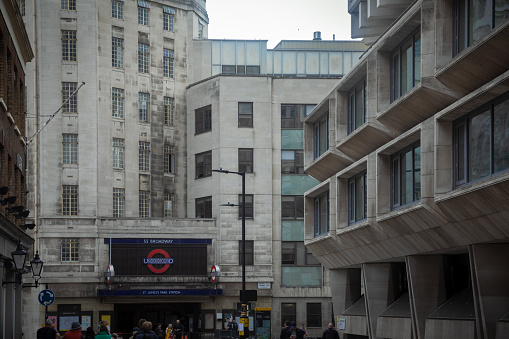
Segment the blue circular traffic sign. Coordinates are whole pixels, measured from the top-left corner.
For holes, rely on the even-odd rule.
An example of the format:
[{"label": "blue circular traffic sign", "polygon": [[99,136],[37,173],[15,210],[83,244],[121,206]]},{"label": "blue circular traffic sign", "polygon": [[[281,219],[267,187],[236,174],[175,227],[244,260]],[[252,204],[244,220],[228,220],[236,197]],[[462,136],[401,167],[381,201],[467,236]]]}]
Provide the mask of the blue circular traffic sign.
[{"label": "blue circular traffic sign", "polygon": [[55,299],[55,295],[54,292],[48,289],[41,291],[38,296],[38,299],[41,305],[46,306],[52,305]]}]

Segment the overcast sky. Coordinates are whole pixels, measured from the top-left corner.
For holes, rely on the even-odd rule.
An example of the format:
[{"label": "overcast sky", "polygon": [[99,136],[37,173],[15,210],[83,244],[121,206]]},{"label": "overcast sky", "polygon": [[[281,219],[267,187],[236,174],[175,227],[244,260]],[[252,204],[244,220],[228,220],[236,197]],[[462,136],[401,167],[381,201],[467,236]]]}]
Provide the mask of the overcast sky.
[{"label": "overcast sky", "polygon": [[271,49],[282,40],[312,40],[314,31],[320,31],[322,40],[333,40],[333,33],[336,40],[350,40],[350,17],[348,13],[347,0],[315,0],[311,1],[305,0],[207,0],[206,4],[209,20],[208,39],[250,39],[268,40],[267,48]]}]

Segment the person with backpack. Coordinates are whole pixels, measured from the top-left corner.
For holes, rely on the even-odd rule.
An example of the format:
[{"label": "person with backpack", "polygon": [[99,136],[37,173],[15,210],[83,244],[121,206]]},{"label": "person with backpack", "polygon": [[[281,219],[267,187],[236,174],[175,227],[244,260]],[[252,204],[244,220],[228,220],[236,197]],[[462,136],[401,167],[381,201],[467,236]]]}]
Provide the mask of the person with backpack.
[{"label": "person with backpack", "polygon": [[138,339],[158,339],[157,335],[152,331],[152,323],[149,321],[145,321],[147,322],[144,322],[141,329],[138,333],[135,338]]},{"label": "person with backpack", "polygon": [[328,326],[328,328],[323,332],[322,339],[339,339],[339,335],[337,331],[334,328],[334,327],[333,323],[329,323]]}]

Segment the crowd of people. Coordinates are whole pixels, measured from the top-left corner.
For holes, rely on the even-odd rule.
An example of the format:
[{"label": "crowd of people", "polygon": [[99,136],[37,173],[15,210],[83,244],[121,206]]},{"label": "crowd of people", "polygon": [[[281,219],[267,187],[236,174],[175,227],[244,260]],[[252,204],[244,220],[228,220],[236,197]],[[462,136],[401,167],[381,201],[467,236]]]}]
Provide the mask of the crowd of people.
[{"label": "crowd of people", "polygon": [[[306,328],[303,323],[299,329],[295,321],[292,322],[286,321],[283,328],[281,330],[280,335],[280,339],[303,339],[308,336]],[[334,327],[333,323],[329,323],[327,329],[323,333],[321,339],[339,339],[339,335]]]},{"label": "crowd of people", "polygon": [[[145,319],[140,319],[138,323],[138,327],[134,327],[132,333],[129,339],[182,339],[182,336],[184,328],[178,319],[175,325],[169,324],[165,330],[162,329],[162,324],[158,323],[154,329],[153,324]],[[113,339],[117,338],[117,333],[112,333],[107,320],[103,321],[100,321],[96,332],[92,327],[87,327],[85,334],[83,334],[82,325],[78,322],[73,322],[70,329],[61,339]],[[47,319],[44,326],[37,331],[37,339],[57,339],[61,338],[60,334],[54,327],[53,322],[49,319]]]}]

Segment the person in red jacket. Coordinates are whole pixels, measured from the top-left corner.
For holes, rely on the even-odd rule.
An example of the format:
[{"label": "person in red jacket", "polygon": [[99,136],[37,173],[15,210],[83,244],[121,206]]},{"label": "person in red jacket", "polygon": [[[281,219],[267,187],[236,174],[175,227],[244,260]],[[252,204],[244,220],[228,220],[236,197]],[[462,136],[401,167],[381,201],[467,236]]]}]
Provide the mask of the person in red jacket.
[{"label": "person in red jacket", "polygon": [[81,331],[82,325],[78,322],[73,322],[71,326],[71,329],[64,335],[63,339],[82,339],[83,337]]}]

